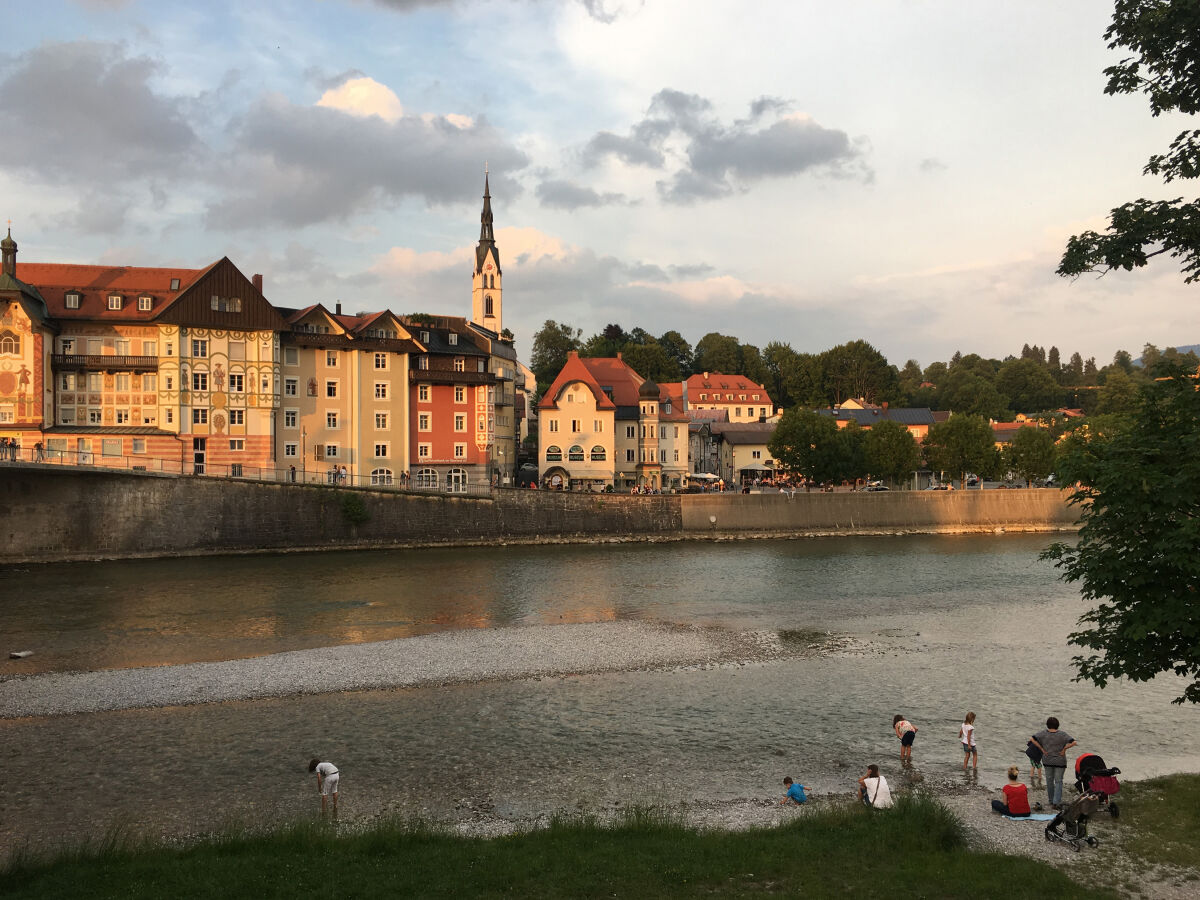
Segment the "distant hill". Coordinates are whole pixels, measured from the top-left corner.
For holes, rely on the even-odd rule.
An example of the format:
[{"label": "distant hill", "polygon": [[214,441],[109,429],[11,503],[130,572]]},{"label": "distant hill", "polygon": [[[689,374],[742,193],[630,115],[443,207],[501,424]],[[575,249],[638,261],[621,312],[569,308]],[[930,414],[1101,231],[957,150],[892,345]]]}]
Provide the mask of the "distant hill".
[{"label": "distant hill", "polygon": [[[1194,344],[1192,345],[1181,345],[1174,348],[1181,354],[1185,354],[1189,352],[1194,352],[1200,357],[1200,344]],[[1142,358],[1139,357],[1133,360],[1133,364],[1140,367],[1143,365]],[[1166,349],[1166,347],[1161,349]]]}]

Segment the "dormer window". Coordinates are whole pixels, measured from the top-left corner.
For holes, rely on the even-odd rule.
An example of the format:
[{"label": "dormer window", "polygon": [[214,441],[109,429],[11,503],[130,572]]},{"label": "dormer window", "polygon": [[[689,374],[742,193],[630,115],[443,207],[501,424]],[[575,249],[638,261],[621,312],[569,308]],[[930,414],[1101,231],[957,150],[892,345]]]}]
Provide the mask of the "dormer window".
[{"label": "dormer window", "polygon": [[459,372],[465,371],[465,358],[461,357],[455,357],[453,361],[453,370]]},{"label": "dormer window", "polygon": [[153,298],[148,295],[143,295],[138,297],[138,311],[151,311],[153,306]]},{"label": "dormer window", "polygon": [[211,310],[215,311],[241,313],[241,300],[238,298],[223,298],[216,295],[212,295],[210,303]]},{"label": "dormer window", "polygon": [[178,291],[180,287],[180,278],[171,278],[170,283],[169,289],[172,291]]},{"label": "dormer window", "polygon": [[448,340],[450,345],[458,345],[458,335],[455,333],[450,333],[448,336]]},{"label": "dormer window", "polygon": [[107,301],[107,308],[110,310],[118,310],[122,309],[123,301],[123,297],[118,294],[113,294],[108,296]]},{"label": "dormer window", "polygon": [[430,340],[430,331],[421,331],[421,339],[423,343],[428,343]]},{"label": "dormer window", "polygon": [[81,295],[77,292],[68,292],[65,296],[65,306],[69,309],[79,309],[80,307]]}]

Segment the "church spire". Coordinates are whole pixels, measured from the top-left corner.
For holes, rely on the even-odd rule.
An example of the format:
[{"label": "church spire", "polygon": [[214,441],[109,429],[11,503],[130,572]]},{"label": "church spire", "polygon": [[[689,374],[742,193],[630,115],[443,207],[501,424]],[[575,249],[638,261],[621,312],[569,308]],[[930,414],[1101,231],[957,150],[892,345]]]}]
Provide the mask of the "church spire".
[{"label": "church spire", "polygon": [[483,197],[483,206],[481,216],[481,222],[480,243],[494,244],[493,223],[493,216],[491,208],[491,203],[488,170],[485,165],[485,189]]},{"label": "church spire", "polygon": [[476,249],[476,260],[472,282],[472,321],[499,334],[503,329],[502,310],[502,281],[499,254],[494,237],[489,173],[486,164],[480,236]]}]

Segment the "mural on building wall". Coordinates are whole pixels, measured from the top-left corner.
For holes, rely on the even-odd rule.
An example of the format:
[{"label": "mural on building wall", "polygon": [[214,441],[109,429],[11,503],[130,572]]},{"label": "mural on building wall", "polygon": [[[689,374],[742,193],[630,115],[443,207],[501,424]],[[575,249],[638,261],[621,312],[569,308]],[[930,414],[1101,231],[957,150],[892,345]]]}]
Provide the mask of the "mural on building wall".
[{"label": "mural on building wall", "polygon": [[36,361],[42,349],[42,335],[34,333],[29,319],[18,303],[9,303],[0,316],[0,425],[40,424],[42,405],[41,384]]}]

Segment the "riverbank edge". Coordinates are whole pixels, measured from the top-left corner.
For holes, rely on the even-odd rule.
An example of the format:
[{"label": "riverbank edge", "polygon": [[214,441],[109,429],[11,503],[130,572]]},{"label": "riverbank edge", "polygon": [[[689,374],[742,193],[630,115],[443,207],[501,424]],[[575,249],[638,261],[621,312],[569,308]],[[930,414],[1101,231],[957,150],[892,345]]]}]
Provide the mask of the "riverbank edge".
[{"label": "riverbank edge", "polygon": [[61,552],[51,556],[43,553],[33,557],[0,557],[0,567],[59,563],[241,556],[268,556],[298,554],[421,549],[563,545],[597,545],[643,543],[715,543],[769,540],[795,540],[837,537],[891,537],[940,535],[945,536],[1027,534],[1075,534],[1079,526],[1026,524],[997,526],[941,526],[898,528],[875,528],[803,529],[740,531],[716,531],[712,533],[630,533],[619,535],[599,535],[587,532],[494,538],[454,538],[420,541],[407,540],[391,541],[367,540],[330,545],[296,545],[284,547],[196,548],[178,550],[128,551],[113,553],[92,551],[80,553]]}]

